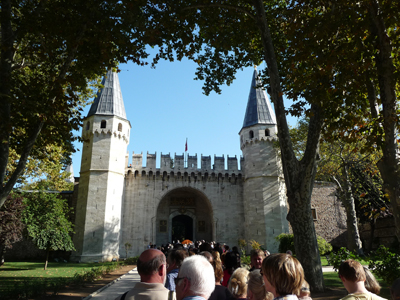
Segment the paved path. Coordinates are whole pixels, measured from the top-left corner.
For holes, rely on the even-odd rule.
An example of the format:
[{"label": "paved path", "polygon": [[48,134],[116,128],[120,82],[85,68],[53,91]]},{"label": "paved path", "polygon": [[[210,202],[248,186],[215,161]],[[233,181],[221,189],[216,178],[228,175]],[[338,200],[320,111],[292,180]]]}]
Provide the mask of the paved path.
[{"label": "paved path", "polygon": [[331,266],[324,266],[323,268],[322,266],[322,271],[325,272],[335,272],[334,268]]},{"label": "paved path", "polygon": [[[96,300],[113,300],[120,295],[133,288],[136,283],[140,281],[140,278],[137,272],[137,269],[135,268],[119,278],[85,298],[83,300],[95,299]],[[334,272],[334,268],[330,266],[328,267],[323,267],[323,272]]]},{"label": "paved path", "polygon": [[127,291],[133,288],[136,283],[140,281],[140,278],[137,272],[137,269],[135,268],[119,278],[85,298],[83,300],[95,299],[96,300],[113,300]]}]

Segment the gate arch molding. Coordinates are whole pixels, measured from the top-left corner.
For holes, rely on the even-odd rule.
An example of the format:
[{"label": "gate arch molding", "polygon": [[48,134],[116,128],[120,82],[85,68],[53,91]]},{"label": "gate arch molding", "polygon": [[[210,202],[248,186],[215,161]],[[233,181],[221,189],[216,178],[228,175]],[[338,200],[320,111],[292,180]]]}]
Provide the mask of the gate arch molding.
[{"label": "gate arch molding", "polygon": [[190,217],[193,223],[193,228],[188,227],[190,223],[187,223],[185,227],[188,232],[192,233],[193,240],[214,240],[216,235],[216,229],[212,204],[210,200],[204,192],[198,189],[191,187],[177,187],[169,191],[159,198],[158,204],[156,210],[155,220],[153,224],[153,241],[156,241],[157,245],[165,244],[172,241],[173,236],[172,229],[173,218],[180,215]]}]

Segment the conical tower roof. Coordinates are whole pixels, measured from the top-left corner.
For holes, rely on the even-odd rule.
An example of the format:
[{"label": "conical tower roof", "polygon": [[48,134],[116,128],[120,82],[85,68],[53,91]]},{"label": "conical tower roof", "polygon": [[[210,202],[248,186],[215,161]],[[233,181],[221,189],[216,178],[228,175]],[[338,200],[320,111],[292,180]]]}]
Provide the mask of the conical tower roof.
[{"label": "conical tower roof", "polygon": [[102,84],[104,87],[99,90],[87,116],[88,117],[94,115],[112,115],[120,117],[126,120],[126,114],[121,91],[118,75],[110,69],[104,78],[103,77]]},{"label": "conical tower roof", "polygon": [[276,120],[275,115],[270,102],[266,93],[261,87],[261,80],[259,79],[257,70],[255,68],[253,75],[249,96],[243,125],[242,129],[243,128],[258,124],[267,124],[276,125]]}]

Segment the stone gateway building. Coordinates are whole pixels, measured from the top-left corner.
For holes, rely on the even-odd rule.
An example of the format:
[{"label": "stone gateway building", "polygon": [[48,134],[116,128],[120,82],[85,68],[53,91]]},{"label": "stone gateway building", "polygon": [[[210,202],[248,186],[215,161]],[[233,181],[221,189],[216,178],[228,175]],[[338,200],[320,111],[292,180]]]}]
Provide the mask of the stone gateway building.
[{"label": "stone gateway building", "polygon": [[278,247],[275,238],[279,234],[288,232],[286,191],[278,148],[274,147],[277,130],[275,116],[266,93],[260,87],[256,69],[252,78],[247,106],[239,140],[243,155],[239,170],[237,157],[214,157],[214,165],[211,164],[211,156],[186,156],[176,155],[172,158],[168,155],[161,154],[161,162],[156,162],[156,154],[147,154],[146,166],[142,166],[143,154],[133,154],[131,165],[127,152],[130,136],[131,125],[127,118],[117,74],[109,71],[102,82],[104,86],[99,92],[84,121],[82,131],[83,145],[78,197],[76,207],[74,244],[77,250],[72,255],[71,260],[90,261],[104,261],[125,256],[125,243],[132,244],[127,256],[138,256],[150,242],[159,246],[178,239],[203,240],[222,242],[232,246],[237,245],[238,239],[255,240],[271,252],[276,252]]}]

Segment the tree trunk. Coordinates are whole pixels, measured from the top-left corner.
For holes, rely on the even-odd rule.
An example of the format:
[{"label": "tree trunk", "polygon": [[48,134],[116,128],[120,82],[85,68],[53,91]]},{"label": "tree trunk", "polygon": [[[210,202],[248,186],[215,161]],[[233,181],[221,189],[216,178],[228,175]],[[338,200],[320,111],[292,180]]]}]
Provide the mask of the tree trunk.
[{"label": "tree trunk", "polygon": [[46,251],[46,259],[44,269],[45,271],[47,268],[49,256],[50,248],[47,248]]},{"label": "tree trunk", "polygon": [[342,175],[344,176],[343,185],[343,191],[344,196],[342,200],[346,210],[347,220],[347,239],[348,249],[352,251],[356,251],[360,255],[364,255],[362,245],[358,228],[358,224],[353,194],[351,188],[351,184],[348,172],[348,167],[344,162],[341,167],[342,169]]},{"label": "tree trunk", "polygon": [[[11,121],[11,75],[14,52],[13,48],[14,35],[11,22],[12,18],[12,8],[10,0],[1,0],[0,25],[1,29],[0,42],[1,47],[0,68],[0,144],[0,192],[2,189],[6,174],[9,152],[10,133],[12,128]],[[4,204],[6,197],[0,197],[0,207]]]},{"label": "tree trunk", "polygon": [[367,250],[372,251],[373,247],[374,234],[376,225],[376,220],[374,217],[370,222],[370,236],[369,249]]},{"label": "tree trunk", "polygon": [[319,105],[311,104],[311,110],[313,114],[310,120],[306,150],[303,159],[299,162],[294,153],[287,123],[283,99],[283,93],[281,88],[277,62],[273,44],[266,16],[264,4],[262,0],[254,0],[253,2],[256,15],[256,21],[259,28],[264,50],[264,59],[267,64],[270,79],[271,95],[271,99],[274,105],[277,120],[278,134],[281,152],[282,163],[286,186],[289,205],[289,209],[288,219],[292,226],[294,237],[296,254],[304,269],[306,278],[314,292],[319,292],[324,290],[324,286],[322,270],[313,220],[311,212],[311,193],[316,171],[316,160],[318,152],[319,141],[323,120]]},{"label": "tree trunk", "polygon": [[391,203],[392,212],[394,216],[396,228],[396,236],[400,242],[400,188],[399,149],[397,145],[397,136],[396,127],[398,122],[397,109],[397,103],[395,89],[396,82],[394,76],[395,67],[393,63],[391,41],[387,33],[380,6],[379,1],[373,0],[368,2],[367,7],[372,21],[371,24],[372,32],[375,36],[377,52],[375,58],[378,74],[380,97],[382,105],[383,121],[383,127],[385,134],[382,147],[383,156],[378,165],[384,183],[383,188],[388,195]]},{"label": "tree trunk", "polygon": [[6,249],[4,245],[1,245],[0,248],[0,267],[4,265],[5,261],[4,257],[6,252]]}]

